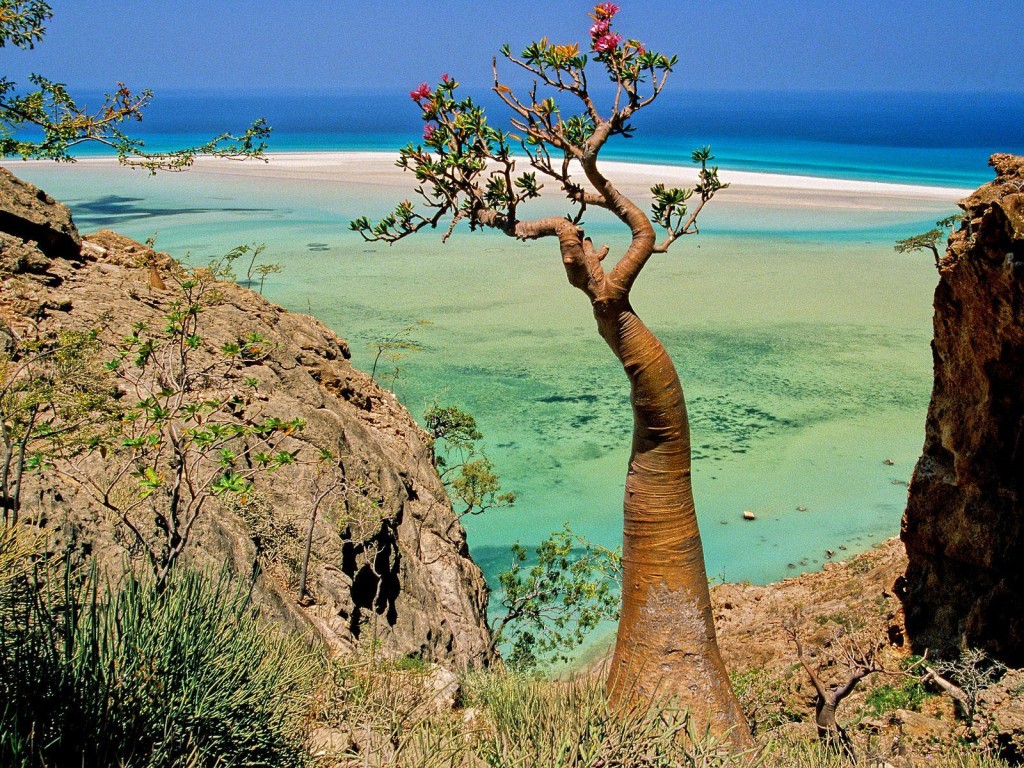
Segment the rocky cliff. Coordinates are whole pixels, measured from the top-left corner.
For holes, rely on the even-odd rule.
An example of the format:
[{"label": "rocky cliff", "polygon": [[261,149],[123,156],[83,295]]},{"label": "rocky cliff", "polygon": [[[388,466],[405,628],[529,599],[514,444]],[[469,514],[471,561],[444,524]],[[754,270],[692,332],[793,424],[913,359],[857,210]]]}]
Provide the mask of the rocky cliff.
[{"label": "rocky cliff", "polygon": [[[218,281],[201,311],[201,356],[257,334],[261,353],[245,362],[245,380],[254,384],[261,418],[304,419],[305,426],[282,446],[299,460],[272,473],[261,473],[251,494],[214,499],[197,522],[182,558],[196,565],[215,568],[225,563],[243,579],[259,572],[254,591],[267,611],[288,625],[314,631],[331,646],[343,650],[370,643],[390,656],[415,655],[456,667],[482,665],[490,637],[484,621],[488,590],[479,570],[469,557],[464,533],[433,467],[427,437],[393,396],[349,364],[347,344],[312,317],[287,312],[232,281]],[[188,274],[167,255],[108,231],[80,237],[66,208],[0,168],[0,359],[18,359],[27,341],[54,338],[66,330],[97,330],[102,346],[97,357],[105,360],[136,323],[162,328]],[[113,568],[138,555],[119,521],[78,488],[45,471],[25,484],[22,523],[40,526],[52,549],[91,553]],[[314,519],[307,593],[300,601],[297,587],[308,523]],[[117,457],[91,457],[91,470],[101,474]],[[330,479],[323,475],[323,462],[304,460],[330,451]],[[312,508],[321,492],[329,491],[314,517]]]},{"label": "rocky cliff", "polygon": [[938,654],[954,652],[963,644],[979,647],[1012,666],[1024,665],[1024,392],[1024,158],[996,154],[989,160],[998,177],[961,202],[965,217],[939,264],[939,282],[935,295],[933,355],[935,382],[927,418],[925,447],[913,475],[901,534],[910,561],[901,587],[908,633],[915,648]]}]

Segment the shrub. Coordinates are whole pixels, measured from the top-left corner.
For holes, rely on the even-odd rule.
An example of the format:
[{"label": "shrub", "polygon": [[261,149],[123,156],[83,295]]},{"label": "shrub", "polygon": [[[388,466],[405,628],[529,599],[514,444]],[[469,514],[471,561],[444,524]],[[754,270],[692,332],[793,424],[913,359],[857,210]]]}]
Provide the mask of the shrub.
[{"label": "shrub", "polygon": [[786,680],[776,676],[764,668],[752,668],[732,674],[731,679],[734,690],[755,736],[776,729],[788,722],[799,722],[804,718],[790,702],[791,686]]},{"label": "shrub", "polygon": [[879,715],[899,709],[919,711],[921,705],[930,695],[919,680],[910,679],[898,685],[885,684],[875,688],[867,694],[866,703]]},{"label": "shrub", "polygon": [[245,585],[232,585],[225,574],[217,578],[183,570],[174,573],[162,593],[154,588],[153,579],[126,576],[118,587],[106,586],[94,571],[80,580],[66,567],[62,580],[52,568],[42,577],[24,578],[6,592],[0,623],[0,748],[0,765],[49,768],[129,765],[156,768],[184,765],[253,766],[296,766],[305,765],[304,720],[320,664],[319,655],[304,644],[276,637],[256,614]]}]

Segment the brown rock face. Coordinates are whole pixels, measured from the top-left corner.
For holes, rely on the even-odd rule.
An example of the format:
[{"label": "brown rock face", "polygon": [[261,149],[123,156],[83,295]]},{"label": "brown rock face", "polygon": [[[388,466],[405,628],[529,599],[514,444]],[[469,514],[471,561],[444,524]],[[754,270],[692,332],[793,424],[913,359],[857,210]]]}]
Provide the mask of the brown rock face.
[{"label": "brown rock face", "polygon": [[[332,649],[349,650],[364,645],[393,658],[413,654],[453,667],[482,666],[490,640],[485,620],[488,591],[479,569],[469,557],[465,536],[432,463],[425,434],[395,398],[349,364],[348,346],[315,318],[285,311],[233,282],[216,282],[216,297],[201,312],[202,349],[197,354],[213,355],[225,345],[255,332],[263,339],[264,356],[247,362],[243,375],[257,382],[262,416],[306,421],[285,447],[303,457],[328,449],[338,460],[345,490],[320,507],[314,523],[306,596],[300,601],[297,586],[314,493],[314,465],[300,462],[258,478],[255,491],[240,504],[214,503],[195,526],[182,561],[213,570],[225,565],[244,579],[259,571],[254,593],[266,612],[285,626],[321,637]],[[13,254],[0,278],[0,352],[10,355],[18,339],[47,338],[63,330],[98,329],[105,344],[116,345],[136,322],[160,329],[173,302],[182,296],[175,282],[184,272],[167,256],[110,231],[79,239],[64,206],[52,204],[57,212],[49,254],[37,246],[50,236],[18,226],[2,231],[18,210],[0,219],[0,255]],[[121,525],[72,484],[45,473],[25,487],[21,523],[40,527],[52,550],[91,553],[114,574],[135,555]],[[167,290],[154,289],[149,274],[153,266],[163,274]],[[101,359],[109,359],[114,346],[101,351]],[[0,207],[11,199],[0,193]]]},{"label": "brown rock face", "polygon": [[80,241],[79,234],[67,207],[53,199],[43,191],[15,176],[4,168],[0,168],[0,231],[21,240],[34,242],[40,251],[49,256],[64,256],[77,251]]},{"label": "brown rock face", "polygon": [[1024,372],[1024,158],[997,154],[990,159],[998,178],[960,203],[966,217],[960,229],[951,236],[947,253],[940,262],[940,280],[935,294],[934,343],[935,382],[927,419],[925,448],[913,475],[901,533],[909,558],[903,595],[908,633],[915,648],[936,654],[953,653],[963,644],[981,648],[1013,667],[1024,664]]}]

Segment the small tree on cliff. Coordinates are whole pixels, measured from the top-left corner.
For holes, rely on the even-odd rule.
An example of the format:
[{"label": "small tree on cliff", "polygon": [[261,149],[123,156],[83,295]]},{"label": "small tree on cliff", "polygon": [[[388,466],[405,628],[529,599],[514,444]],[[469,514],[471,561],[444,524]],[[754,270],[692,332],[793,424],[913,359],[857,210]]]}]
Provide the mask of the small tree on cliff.
[{"label": "small tree on cliff", "polygon": [[897,253],[909,253],[924,250],[930,251],[933,255],[935,266],[939,268],[940,255],[938,247],[940,241],[945,241],[950,235],[950,231],[958,225],[963,219],[963,214],[955,214],[936,222],[936,228],[895,242],[894,249]]},{"label": "small tree on cliff", "polygon": [[[445,240],[459,223],[494,229],[520,240],[556,237],[569,283],[581,291],[592,305],[599,332],[623,366],[631,386],[635,430],[625,489],[622,609],[608,690],[613,703],[674,697],[717,734],[729,731],[734,746],[746,747],[751,741],[717,647],[701,543],[692,495],[689,427],[680,380],[665,348],[640,319],[629,302],[631,287],[652,255],[664,253],[682,236],[697,233],[697,216],[722,185],[707,147],[692,153],[699,172],[694,187],[685,189],[654,185],[651,217],[621,192],[599,167],[599,153],[611,137],[631,135],[633,116],[656,99],[677,62],[611,30],[618,6],[603,2],[593,9],[590,43],[593,59],[614,85],[614,98],[608,111],[600,109],[589,87],[587,64],[591,57],[576,45],[553,45],[543,38],[515,56],[506,45],[501,52],[507,60],[536,78],[526,95],[518,95],[500,81],[494,65],[494,90],[511,110],[517,136],[490,126],[480,105],[455,96],[458,84],[446,74],[433,90],[425,83],[410,93],[425,121],[422,144],[403,147],[397,165],[415,174],[422,214],[407,200],[377,224],[360,217],[350,225],[367,240],[393,242],[426,228],[447,224]],[[581,226],[588,208],[609,210],[632,234],[631,243],[613,267],[605,268],[609,247],[596,248]],[[543,177],[559,187],[574,209],[570,216],[521,217],[526,204],[540,195]],[[532,170],[519,172],[511,145],[519,143]],[[573,102],[564,106],[538,92],[541,86]],[[660,242],[654,227],[665,230]]]}]

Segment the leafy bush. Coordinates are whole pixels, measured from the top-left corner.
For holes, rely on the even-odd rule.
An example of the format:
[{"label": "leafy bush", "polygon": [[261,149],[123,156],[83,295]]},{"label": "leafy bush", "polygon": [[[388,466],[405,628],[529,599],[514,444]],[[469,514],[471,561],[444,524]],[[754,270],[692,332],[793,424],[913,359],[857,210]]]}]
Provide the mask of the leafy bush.
[{"label": "leafy bush", "polygon": [[930,695],[919,680],[910,679],[898,685],[885,684],[875,688],[867,694],[866,703],[879,715],[899,709],[919,711],[921,705]]},{"label": "leafy bush", "polygon": [[800,722],[803,718],[790,701],[791,687],[787,681],[772,674],[764,668],[753,668],[731,675],[731,682],[734,690],[755,736],[776,729],[788,722]]},{"label": "leafy bush", "polygon": [[154,588],[153,579],[127,576],[118,587],[104,586],[95,571],[81,580],[68,568],[61,579],[53,567],[45,575],[21,578],[3,590],[4,605],[0,615],[0,752],[0,765],[47,768],[130,765],[157,768],[184,765],[253,766],[302,766],[308,760],[303,741],[304,720],[320,665],[319,656],[304,644],[275,637],[256,614],[245,586],[233,586],[224,574],[217,578],[182,570],[173,573],[162,593]]},{"label": "leafy bush", "polygon": [[567,525],[563,531],[554,533],[537,546],[534,560],[529,564],[527,550],[517,542],[511,550],[513,560],[509,568],[499,573],[499,612],[491,622],[491,653],[495,654],[500,642],[509,646],[505,662],[512,670],[525,671],[550,662],[570,662],[570,652],[583,643],[585,637],[602,622],[618,619],[619,595],[621,588],[621,552],[597,545],[576,534]]}]

